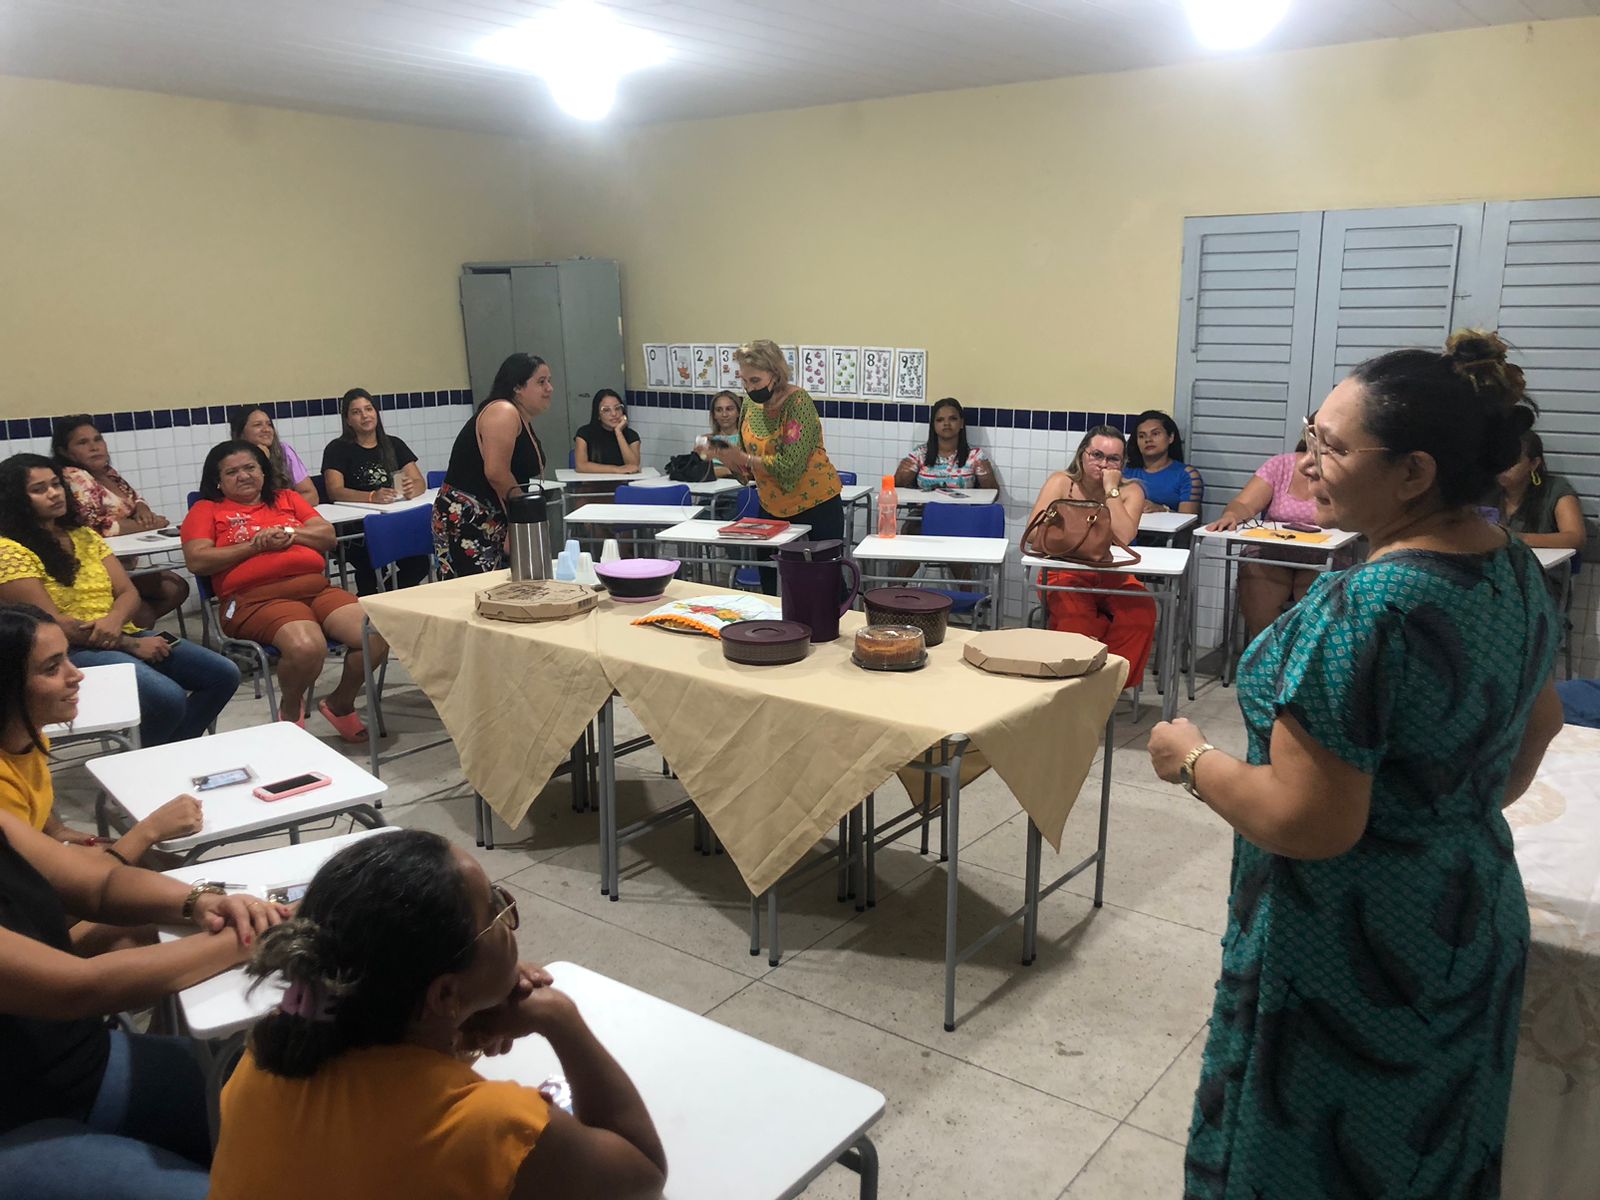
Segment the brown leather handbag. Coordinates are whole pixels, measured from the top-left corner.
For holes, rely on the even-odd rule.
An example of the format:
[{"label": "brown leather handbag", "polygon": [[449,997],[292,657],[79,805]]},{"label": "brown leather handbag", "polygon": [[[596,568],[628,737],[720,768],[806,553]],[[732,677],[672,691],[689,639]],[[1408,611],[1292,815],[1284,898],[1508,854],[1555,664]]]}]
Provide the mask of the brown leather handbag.
[{"label": "brown leather handbag", "polygon": [[[1073,499],[1069,497],[1049,502],[1029,524],[1021,537],[1022,553],[1095,567],[1131,566],[1142,560],[1139,554],[1114,535],[1110,510],[1103,502],[1084,499]],[[1119,560],[1113,559],[1113,547],[1120,548],[1132,557]]]}]

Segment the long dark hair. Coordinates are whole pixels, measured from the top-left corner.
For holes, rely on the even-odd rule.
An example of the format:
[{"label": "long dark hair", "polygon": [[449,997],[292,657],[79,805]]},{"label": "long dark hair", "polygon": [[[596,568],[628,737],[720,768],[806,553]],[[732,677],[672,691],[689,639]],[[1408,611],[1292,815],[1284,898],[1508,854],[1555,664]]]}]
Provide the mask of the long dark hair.
[{"label": "long dark hair", "polygon": [[242,440],[233,439],[216,444],[208,453],[202,467],[199,489],[202,498],[214,502],[226,501],[220,485],[220,470],[222,461],[233,454],[247,452],[256,458],[263,474],[263,480],[260,502],[269,506],[274,504],[279,488],[275,485],[269,463],[265,454],[254,444]]},{"label": "long dark hair", "polygon": [[258,411],[267,415],[274,434],[271,448],[266,453],[275,487],[283,490],[292,486],[282,442],[278,434],[272,414],[262,404],[256,403],[235,408],[230,417],[230,430],[234,440],[244,440],[244,429],[251,416]]},{"label": "long dark hair", "polygon": [[367,390],[357,387],[346,392],[340,400],[339,413],[341,424],[340,440],[355,443],[357,439],[348,422],[348,413],[351,406],[357,399],[366,399],[373,407],[376,419],[375,432],[380,459],[385,469],[392,477],[398,469],[397,458],[392,441],[385,431],[379,406]]},{"label": "long dark hair", "polygon": [[246,972],[259,980],[276,973],[311,997],[314,1012],[287,1014],[277,1009],[257,1022],[249,1035],[250,1048],[261,1068],[279,1076],[306,1077],[348,1049],[402,1042],[434,978],[470,963],[478,930],[463,878],[445,838],[422,830],[402,830],[366,838],[338,852],[317,871],[294,918],[263,933]]},{"label": "long dark hair", "polygon": [[33,604],[0,604],[0,730],[10,726],[13,721],[19,720],[28,733],[32,747],[41,751],[46,748],[45,741],[28,708],[27,693],[31,654],[41,627],[53,623],[52,618]]},{"label": "long dark hair", "polygon": [[37,556],[52,579],[69,588],[75,583],[79,565],[75,554],[62,547],[57,539],[36,516],[27,489],[29,473],[37,469],[49,470],[62,485],[66,500],[66,510],[58,525],[67,531],[80,527],[82,522],[74,495],[61,476],[61,468],[51,459],[38,454],[21,453],[0,461],[0,536],[21,544]]},{"label": "long dark hair", "polygon": [[609,388],[602,388],[595,393],[592,400],[591,410],[590,427],[597,431],[602,429],[600,413],[600,408],[605,398],[614,398],[622,405],[626,414],[626,407],[619,393]]},{"label": "long dark hair", "polygon": [[1476,503],[1494,492],[1497,476],[1516,462],[1521,454],[1521,435],[1529,431],[1539,408],[1527,394],[1522,370],[1508,361],[1508,345],[1494,332],[1460,330],[1451,336],[1443,353],[1421,349],[1396,350],[1357,365],[1349,377],[1365,386],[1365,425],[1392,457],[1417,452],[1430,454],[1436,465],[1436,485],[1442,503],[1449,508]]},{"label": "long dark hair", "polygon": [[935,402],[930,411],[925,461],[929,469],[936,465],[938,457],[939,442],[934,423],[941,410],[947,407],[954,408],[962,421],[962,427],[958,437],[958,441],[954,464],[958,468],[965,465],[970,452],[965,423],[964,411],[959,401],[953,397],[944,397]]},{"label": "long dark hair", "polygon": [[1171,440],[1167,454],[1170,460],[1181,463],[1185,461],[1182,436],[1172,416],[1160,410],[1147,410],[1138,416],[1126,438],[1125,453],[1125,467],[1143,469],[1145,465],[1141,449],[1138,444],[1137,430],[1147,421],[1159,420]]},{"label": "long dark hair", "polygon": [[506,358],[497,371],[488,395],[479,407],[498,400],[512,400],[516,389],[526,384],[539,367],[547,365],[541,357],[517,351]]},{"label": "long dark hair", "polygon": [[66,453],[72,434],[86,424],[99,429],[92,415],[84,413],[61,416],[52,420],[51,452],[57,466],[64,468],[78,466]]}]

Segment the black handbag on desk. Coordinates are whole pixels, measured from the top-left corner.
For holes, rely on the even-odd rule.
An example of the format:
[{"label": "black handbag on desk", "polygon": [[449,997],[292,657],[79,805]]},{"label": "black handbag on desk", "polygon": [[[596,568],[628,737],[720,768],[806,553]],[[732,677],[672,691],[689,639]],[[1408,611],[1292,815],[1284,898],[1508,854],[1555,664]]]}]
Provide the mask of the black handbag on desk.
[{"label": "black handbag on desk", "polygon": [[707,482],[715,479],[715,461],[703,459],[693,452],[673,456],[665,463],[665,472],[668,478],[674,482],[687,483]]}]

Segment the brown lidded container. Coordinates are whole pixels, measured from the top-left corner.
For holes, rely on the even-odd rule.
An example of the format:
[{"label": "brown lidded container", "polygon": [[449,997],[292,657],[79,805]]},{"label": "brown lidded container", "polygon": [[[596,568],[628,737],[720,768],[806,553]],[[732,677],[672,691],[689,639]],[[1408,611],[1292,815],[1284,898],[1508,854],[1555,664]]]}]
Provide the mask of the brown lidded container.
[{"label": "brown lidded container", "polygon": [[922,630],[926,646],[931,647],[941,644],[945,636],[952,603],[951,598],[933,590],[907,587],[883,587],[866,592],[863,597],[867,622],[872,625],[909,625]]},{"label": "brown lidded container", "polygon": [[799,622],[780,620],[745,620],[731,623],[722,628],[720,638],[725,659],[737,663],[756,666],[789,664],[803,660],[808,652],[812,632],[809,626]]}]

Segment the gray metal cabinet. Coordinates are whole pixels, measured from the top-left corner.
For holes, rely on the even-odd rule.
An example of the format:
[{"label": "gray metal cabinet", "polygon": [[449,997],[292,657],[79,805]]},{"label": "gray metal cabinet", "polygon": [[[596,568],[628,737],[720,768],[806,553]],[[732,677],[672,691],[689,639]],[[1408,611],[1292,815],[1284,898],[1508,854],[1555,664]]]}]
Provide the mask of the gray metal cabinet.
[{"label": "gray metal cabinet", "polygon": [[461,271],[461,301],[471,387],[478,401],[487,395],[501,362],[514,351],[537,355],[550,365],[555,389],[550,410],[534,424],[553,466],[565,466],[576,430],[588,421],[594,392],[606,386],[623,392],[624,368],[619,265],[610,259],[574,259],[557,262],[467,263]]}]

